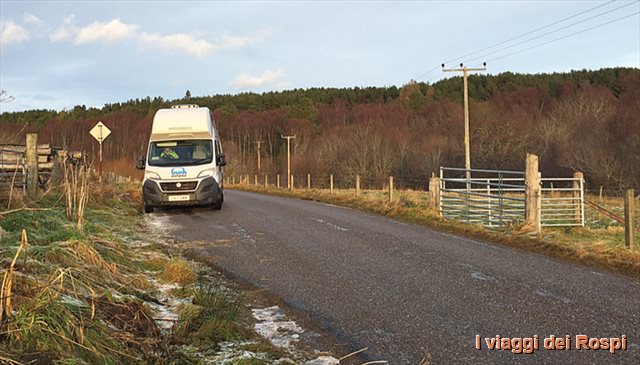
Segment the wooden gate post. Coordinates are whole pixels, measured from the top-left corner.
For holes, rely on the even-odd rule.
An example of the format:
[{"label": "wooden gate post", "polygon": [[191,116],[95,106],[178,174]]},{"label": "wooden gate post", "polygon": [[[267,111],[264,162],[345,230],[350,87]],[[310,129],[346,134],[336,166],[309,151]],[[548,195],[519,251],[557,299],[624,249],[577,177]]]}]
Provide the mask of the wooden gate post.
[{"label": "wooden gate post", "polygon": [[584,177],[583,172],[574,172],[573,177],[574,179],[572,188],[573,188],[574,220],[581,223],[583,222],[583,209],[582,188],[582,184]]},{"label": "wooden gate post", "polygon": [[26,169],[27,177],[26,181],[27,189],[27,198],[30,200],[36,200],[38,197],[38,160],[37,147],[38,133],[28,133],[26,136]]},{"label": "wooden gate post", "polygon": [[333,193],[334,186],[333,181],[334,183],[333,178],[333,174],[330,174],[330,194],[334,194]]},{"label": "wooden gate post", "polygon": [[541,181],[538,166],[538,156],[533,154],[527,154],[526,162],[525,179],[525,221],[526,225],[532,228],[534,232],[541,233]]},{"label": "wooden gate post", "polygon": [[440,177],[432,176],[429,180],[429,194],[431,203],[435,208],[440,217],[440,194],[441,194],[440,190],[441,182]]},{"label": "wooden gate post", "polygon": [[634,225],[634,189],[627,189],[625,195],[624,203],[625,221],[625,243],[628,248],[632,250],[635,248]]}]

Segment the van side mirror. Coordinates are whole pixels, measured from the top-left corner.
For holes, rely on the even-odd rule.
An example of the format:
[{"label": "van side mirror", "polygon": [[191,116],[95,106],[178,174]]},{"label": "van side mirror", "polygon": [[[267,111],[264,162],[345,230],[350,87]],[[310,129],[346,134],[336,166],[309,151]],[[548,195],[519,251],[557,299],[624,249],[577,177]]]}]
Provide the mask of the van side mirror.
[{"label": "van side mirror", "polygon": [[146,161],[144,157],[139,157],[136,163],[136,169],[140,170],[144,170],[146,166]]},{"label": "van side mirror", "polygon": [[217,158],[217,165],[220,166],[225,166],[227,163],[224,154],[220,154]]}]

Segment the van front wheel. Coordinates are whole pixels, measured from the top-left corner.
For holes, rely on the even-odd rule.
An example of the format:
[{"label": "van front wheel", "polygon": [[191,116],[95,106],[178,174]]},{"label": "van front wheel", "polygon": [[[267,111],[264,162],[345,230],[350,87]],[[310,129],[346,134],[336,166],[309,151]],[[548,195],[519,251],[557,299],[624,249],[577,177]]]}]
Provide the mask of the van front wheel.
[{"label": "van front wheel", "polygon": [[143,208],[145,213],[152,213],[154,211],[154,207],[146,204],[145,202],[144,204],[144,208]]},{"label": "van front wheel", "polygon": [[212,204],[212,208],[215,210],[221,210],[224,199],[224,196],[222,192],[221,192],[219,197],[217,201]]}]

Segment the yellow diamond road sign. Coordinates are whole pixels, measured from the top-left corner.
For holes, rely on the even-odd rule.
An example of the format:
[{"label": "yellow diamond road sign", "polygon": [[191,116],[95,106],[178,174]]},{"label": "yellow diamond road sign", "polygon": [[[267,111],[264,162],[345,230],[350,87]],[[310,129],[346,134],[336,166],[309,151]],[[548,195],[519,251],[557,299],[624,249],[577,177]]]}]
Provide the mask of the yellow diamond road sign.
[{"label": "yellow diamond road sign", "polygon": [[96,139],[101,143],[111,132],[102,122],[98,122],[91,130],[89,133]]}]

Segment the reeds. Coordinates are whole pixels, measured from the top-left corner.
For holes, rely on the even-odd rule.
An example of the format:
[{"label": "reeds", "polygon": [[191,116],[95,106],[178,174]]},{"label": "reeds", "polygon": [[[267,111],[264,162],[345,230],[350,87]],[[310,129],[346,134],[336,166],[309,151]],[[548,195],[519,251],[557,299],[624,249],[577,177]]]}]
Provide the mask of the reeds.
[{"label": "reeds", "polygon": [[82,231],[83,227],[85,208],[89,198],[90,189],[89,184],[90,168],[83,163],[70,159],[63,161],[63,186],[65,194],[66,208],[66,214],[67,218],[75,222],[77,231]]},{"label": "reeds", "polygon": [[2,287],[0,291],[0,304],[2,311],[0,317],[0,323],[4,323],[5,319],[10,315],[12,311],[11,302],[11,295],[13,283],[14,268],[17,260],[23,248],[26,248],[28,244],[27,233],[25,229],[22,229],[21,236],[21,244],[18,249],[13,259],[9,268],[5,274],[3,278]]}]

